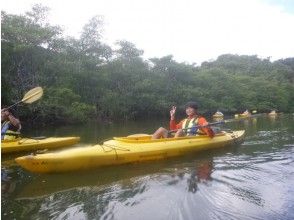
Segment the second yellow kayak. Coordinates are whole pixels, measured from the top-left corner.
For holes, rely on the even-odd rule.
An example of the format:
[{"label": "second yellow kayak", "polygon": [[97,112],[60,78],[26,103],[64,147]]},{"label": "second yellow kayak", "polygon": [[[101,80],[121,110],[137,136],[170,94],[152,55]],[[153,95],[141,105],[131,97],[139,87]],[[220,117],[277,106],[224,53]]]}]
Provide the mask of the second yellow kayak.
[{"label": "second yellow kayak", "polygon": [[35,150],[44,149],[59,148],[72,145],[77,143],[80,141],[80,137],[51,137],[42,139],[25,138],[21,138],[13,140],[2,140],[1,143],[1,153],[15,153],[25,151],[31,151]]},{"label": "second yellow kayak", "polygon": [[72,171],[83,170],[104,166],[122,164],[152,160],[164,159],[182,155],[197,151],[227,146],[227,145],[240,143],[244,139],[245,130],[240,130],[242,131],[224,132],[218,134],[212,139],[205,135],[199,136],[192,136],[176,138],[168,138],[152,140],[150,135],[144,135],[114,138],[99,145],[75,148],[50,153],[24,156],[16,158],[17,163],[24,168],[32,172],[43,173],[52,173]]}]

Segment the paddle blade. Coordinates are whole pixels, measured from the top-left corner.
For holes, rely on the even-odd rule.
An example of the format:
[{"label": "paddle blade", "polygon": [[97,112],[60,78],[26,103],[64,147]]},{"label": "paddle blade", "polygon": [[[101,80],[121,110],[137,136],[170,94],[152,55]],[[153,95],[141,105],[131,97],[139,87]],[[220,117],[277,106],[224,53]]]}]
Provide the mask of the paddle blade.
[{"label": "paddle blade", "polygon": [[32,89],[25,94],[22,100],[23,103],[27,103],[28,104],[34,102],[38,100],[42,97],[43,93],[43,91],[42,87],[37,87],[33,89]]}]

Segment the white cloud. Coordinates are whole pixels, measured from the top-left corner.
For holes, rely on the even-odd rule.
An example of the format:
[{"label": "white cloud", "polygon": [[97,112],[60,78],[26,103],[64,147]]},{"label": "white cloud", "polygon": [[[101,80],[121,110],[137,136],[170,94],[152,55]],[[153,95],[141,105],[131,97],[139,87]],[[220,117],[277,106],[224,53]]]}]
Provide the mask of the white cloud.
[{"label": "white cloud", "polygon": [[[51,22],[64,26],[67,34],[72,35],[78,35],[83,25],[94,15],[105,15],[105,42],[111,43],[117,40],[124,39],[132,42],[139,48],[145,50],[145,57],[160,57],[171,54],[179,61],[195,62],[199,63],[210,59],[214,59],[219,55],[226,53],[254,55],[276,59],[293,56],[294,46],[292,42],[294,38],[294,15],[288,13],[280,6],[273,5],[261,0],[225,0],[221,1],[213,0],[147,0],[143,1],[135,0],[92,0],[74,1],[42,0],[43,4],[51,8]],[[1,7],[8,12],[17,13],[29,10],[34,0],[9,0]]]}]

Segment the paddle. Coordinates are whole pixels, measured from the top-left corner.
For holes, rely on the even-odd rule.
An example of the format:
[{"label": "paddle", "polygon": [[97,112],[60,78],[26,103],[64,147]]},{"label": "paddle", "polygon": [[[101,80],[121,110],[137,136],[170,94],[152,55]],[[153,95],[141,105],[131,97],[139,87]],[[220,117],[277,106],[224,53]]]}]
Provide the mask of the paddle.
[{"label": "paddle", "polygon": [[168,133],[178,132],[176,131],[180,130],[185,130],[183,131],[197,128],[201,128],[208,127],[213,125],[224,124],[229,122],[233,122],[231,120],[234,120],[232,119],[230,120],[221,120],[223,121],[209,123],[206,125],[199,125],[187,128],[181,129],[177,129],[168,131]]},{"label": "paddle", "polygon": [[[237,121],[246,120],[249,118],[257,117],[258,116],[263,115],[263,113],[259,113],[261,114],[256,114],[249,116],[251,117],[245,118],[239,118],[235,119],[235,118],[224,120],[223,120],[216,122],[208,123],[207,125],[201,126],[202,125],[195,126],[188,128],[182,129],[183,130],[187,130],[195,128],[200,128],[207,127],[220,124],[224,124]],[[132,135],[127,136],[130,137],[136,137],[147,136],[151,136],[147,134],[134,134]],[[168,131],[169,134],[172,133],[176,132],[181,129],[175,129],[176,130],[172,130]]]},{"label": "paddle", "polygon": [[36,87],[32,89],[25,94],[22,100],[6,108],[1,110],[1,111],[12,108],[13,107],[21,103],[24,103],[29,104],[34,102],[38,100],[42,97],[43,93],[43,91],[42,87]]},{"label": "paddle", "polygon": [[[224,124],[228,123],[242,120],[246,120],[246,118],[239,118],[241,119],[237,118],[239,119],[231,119],[223,120],[216,122],[209,123],[206,125],[199,125],[188,128],[186,128],[180,130],[186,130],[197,128],[202,128],[211,126],[220,124]],[[167,132],[170,133],[177,132],[179,130],[181,129],[179,129],[175,129],[177,130],[171,130]],[[260,116],[258,115],[262,115],[262,113],[260,114],[256,114],[252,116],[250,116],[250,118]]]}]

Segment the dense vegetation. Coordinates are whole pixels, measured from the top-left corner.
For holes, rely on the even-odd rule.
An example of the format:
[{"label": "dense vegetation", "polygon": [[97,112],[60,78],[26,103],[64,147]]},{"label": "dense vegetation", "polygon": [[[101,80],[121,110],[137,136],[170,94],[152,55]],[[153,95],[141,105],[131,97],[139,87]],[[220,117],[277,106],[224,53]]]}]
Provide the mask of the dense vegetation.
[{"label": "dense vegetation", "polygon": [[19,116],[30,121],[75,123],[85,121],[89,119],[120,119],[124,120],[168,115],[169,108],[174,104],[182,105],[189,100],[195,100],[199,102],[202,112],[213,112],[219,109],[225,112],[231,112],[242,111],[246,109],[256,109],[260,112],[268,111],[274,109],[285,112],[294,112],[293,98],[294,66],[294,58],[289,58],[272,62],[268,59],[261,59],[256,56],[236,55],[227,54],[219,56],[216,61],[204,62],[200,66],[176,62],[171,55],[159,58],[143,59],[144,52],[128,41],[118,41],[115,49],[103,43],[103,20],[98,16],[93,18],[85,25],[79,38],[65,37],[60,27],[50,25],[46,20],[47,8],[36,4],[32,10],[24,15],[14,15],[1,12],[1,62],[2,66],[1,85],[1,98],[2,104],[10,104],[21,99],[24,93],[35,86],[43,86],[45,94],[42,100],[30,105],[18,107]]}]

